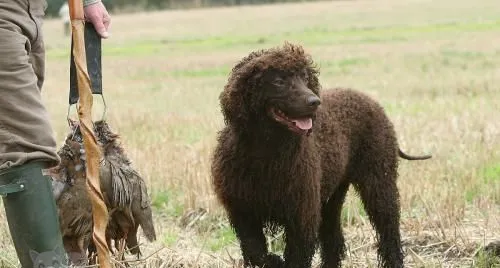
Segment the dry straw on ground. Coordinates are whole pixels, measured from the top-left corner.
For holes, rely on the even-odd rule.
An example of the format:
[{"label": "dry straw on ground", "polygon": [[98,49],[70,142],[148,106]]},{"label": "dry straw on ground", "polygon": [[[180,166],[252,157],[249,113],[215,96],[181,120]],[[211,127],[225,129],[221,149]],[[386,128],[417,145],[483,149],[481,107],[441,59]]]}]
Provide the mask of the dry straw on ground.
[{"label": "dry straw on ground", "polygon": [[[217,98],[233,65],[252,50],[281,44],[285,40],[302,43],[317,61],[321,69],[320,79],[324,87],[337,86],[353,87],[370,94],[384,106],[395,125],[402,148],[410,154],[433,153],[433,159],[417,163],[402,162],[399,168],[403,230],[407,267],[488,267],[476,254],[481,247],[500,236],[500,40],[499,1],[442,0],[362,1],[333,1],[279,5],[114,15],[110,39],[103,41],[104,92],[109,107],[108,120],[122,137],[129,156],[148,184],[153,199],[155,224],[158,229],[158,241],[150,244],[141,240],[146,261],[130,263],[130,267],[232,267],[241,260],[238,245],[211,190],[208,168],[216,131],[223,125]],[[43,97],[51,116],[57,138],[60,144],[67,132],[66,117],[69,72],[69,39],[63,35],[62,21],[48,20],[44,26],[48,61]],[[348,252],[344,267],[375,267],[374,233],[356,196],[349,192],[343,215]],[[0,266],[13,268],[16,262],[5,220],[0,220]],[[273,250],[279,250],[281,245],[278,238],[271,243]],[[95,115],[100,115],[98,97]]]}]

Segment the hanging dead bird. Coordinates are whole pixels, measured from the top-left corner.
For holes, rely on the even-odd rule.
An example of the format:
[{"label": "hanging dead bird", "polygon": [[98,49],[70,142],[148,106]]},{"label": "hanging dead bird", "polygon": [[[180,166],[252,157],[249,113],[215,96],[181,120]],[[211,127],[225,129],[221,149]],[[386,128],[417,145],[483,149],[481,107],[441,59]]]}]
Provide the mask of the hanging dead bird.
[{"label": "hanging dead bird", "polygon": [[[140,225],[146,238],[150,242],[156,240],[156,234],[152,218],[152,212],[145,182],[134,168],[118,141],[119,135],[113,133],[105,121],[94,122],[94,131],[102,151],[102,157],[100,169],[100,180],[101,188],[109,214],[109,220],[106,235],[108,246],[112,251],[112,241],[116,247],[124,242],[128,250],[137,257],[141,254],[137,237],[138,228]],[[71,132],[67,137],[65,143],[59,152],[62,161],[60,165],[52,170],[54,192],[60,212],[61,222],[66,249],[71,258],[77,261],[81,259],[82,249],[89,251],[89,255],[96,252],[91,238],[92,224],[91,204],[86,192],[85,177],[85,158],[81,136],[77,121],[70,121]],[[84,210],[77,213],[72,203],[81,204],[76,210]],[[65,211],[73,208],[73,212]],[[77,230],[75,226],[81,227]]]},{"label": "hanging dead bird", "polygon": [[119,239],[125,239],[129,250],[133,254],[139,255],[140,252],[137,241],[137,230],[140,225],[144,234],[149,241],[157,240],[152,218],[151,201],[148,195],[145,182],[133,167],[131,162],[125,153],[119,142],[119,135],[112,132],[108,124],[104,121],[97,121],[94,128],[98,140],[102,145],[102,149],[104,157],[101,166],[101,176],[112,178],[103,181],[111,182],[111,188],[113,191],[110,197],[111,206],[114,210],[112,214],[110,226],[115,228],[110,228],[110,235]]},{"label": "hanging dead bird", "polygon": [[76,265],[87,265],[86,252],[91,238],[93,221],[92,223],[91,202],[87,194],[82,152],[80,143],[66,138],[65,143],[58,152],[61,159],[61,164],[54,168],[48,170],[47,175],[52,177],[53,191],[58,209],[60,227],[65,250],[69,256],[72,263]]},{"label": "hanging dead bird", "polygon": [[[113,240],[116,249],[122,249],[118,246],[123,242],[132,254],[139,256],[141,253],[138,245],[137,232],[140,225],[146,237],[150,241],[156,240],[156,235],[152,220],[152,214],[146,186],[139,174],[131,166],[131,162],[126,156],[123,149],[118,142],[119,136],[111,131],[108,124],[103,121],[99,121],[94,124],[94,129],[96,136],[102,147],[103,157],[101,164],[100,174],[101,178],[112,178],[101,180],[110,184],[105,188],[112,189],[112,193],[107,193],[110,208],[113,208],[109,211],[110,219],[106,233],[109,247],[112,249],[111,240]],[[95,252],[95,249],[91,243],[90,253]]]}]

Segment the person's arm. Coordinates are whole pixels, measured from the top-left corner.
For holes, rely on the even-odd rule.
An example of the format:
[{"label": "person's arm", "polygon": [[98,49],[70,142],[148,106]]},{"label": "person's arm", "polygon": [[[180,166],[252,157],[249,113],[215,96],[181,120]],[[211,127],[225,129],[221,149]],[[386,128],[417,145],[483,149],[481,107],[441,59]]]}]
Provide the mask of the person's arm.
[{"label": "person's arm", "polygon": [[106,9],[101,0],[83,0],[84,12],[86,20],[92,23],[99,34],[102,38],[108,38],[109,36],[108,30],[110,23],[110,17]]}]

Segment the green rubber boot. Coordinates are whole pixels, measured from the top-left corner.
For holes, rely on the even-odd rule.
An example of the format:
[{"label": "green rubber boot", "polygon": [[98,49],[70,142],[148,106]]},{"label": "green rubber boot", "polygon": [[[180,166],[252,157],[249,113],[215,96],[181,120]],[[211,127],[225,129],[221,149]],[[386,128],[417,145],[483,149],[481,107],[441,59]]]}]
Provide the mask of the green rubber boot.
[{"label": "green rubber boot", "polygon": [[67,267],[68,263],[62,242],[56,205],[53,197],[50,179],[42,174],[42,170],[44,166],[42,162],[32,162],[0,172],[0,193],[2,196],[10,232],[18,257],[23,268],[44,267]]}]

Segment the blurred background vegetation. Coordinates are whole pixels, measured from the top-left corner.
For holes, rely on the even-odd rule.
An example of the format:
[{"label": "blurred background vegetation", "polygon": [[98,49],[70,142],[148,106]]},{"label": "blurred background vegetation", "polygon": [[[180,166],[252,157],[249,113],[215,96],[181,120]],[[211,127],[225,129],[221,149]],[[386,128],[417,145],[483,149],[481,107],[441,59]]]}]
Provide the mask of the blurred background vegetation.
[{"label": "blurred background vegetation", "polygon": [[[242,5],[263,4],[273,3],[296,2],[304,2],[321,1],[319,0],[102,0],[109,12],[127,12],[151,10],[174,9],[181,9],[205,7],[228,6]],[[57,17],[59,9],[66,0],[47,0],[48,6],[46,13],[47,17]]]}]

